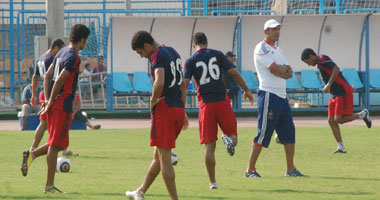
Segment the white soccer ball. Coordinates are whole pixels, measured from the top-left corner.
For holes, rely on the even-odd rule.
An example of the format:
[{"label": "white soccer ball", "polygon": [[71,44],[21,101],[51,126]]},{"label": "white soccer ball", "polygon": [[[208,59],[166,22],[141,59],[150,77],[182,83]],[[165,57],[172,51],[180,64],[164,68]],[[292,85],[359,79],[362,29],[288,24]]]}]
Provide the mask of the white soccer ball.
[{"label": "white soccer ball", "polygon": [[175,152],[171,152],[171,160],[173,165],[176,165],[178,162],[178,157],[176,153]]},{"label": "white soccer ball", "polygon": [[71,164],[68,158],[64,157],[59,157],[57,160],[56,171],[59,172],[63,172],[65,173],[70,171],[71,165]]}]

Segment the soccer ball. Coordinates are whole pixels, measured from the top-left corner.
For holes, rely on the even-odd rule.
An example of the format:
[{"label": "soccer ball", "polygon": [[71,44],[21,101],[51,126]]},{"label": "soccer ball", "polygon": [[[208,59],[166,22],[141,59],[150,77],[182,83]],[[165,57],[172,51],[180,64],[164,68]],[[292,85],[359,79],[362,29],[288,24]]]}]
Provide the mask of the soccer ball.
[{"label": "soccer ball", "polygon": [[176,165],[178,162],[178,157],[176,153],[175,152],[171,152],[171,160],[173,165]]},{"label": "soccer ball", "polygon": [[275,136],[275,140],[279,145],[281,143],[279,139],[277,133]]},{"label": "soccer ball", "polygon": [[65,157],[59,157],[57,160],[56,171],[58,172],[62,172],[66,173],[70,171],[71,164],[70,163],[69,159],[68,159]]}]

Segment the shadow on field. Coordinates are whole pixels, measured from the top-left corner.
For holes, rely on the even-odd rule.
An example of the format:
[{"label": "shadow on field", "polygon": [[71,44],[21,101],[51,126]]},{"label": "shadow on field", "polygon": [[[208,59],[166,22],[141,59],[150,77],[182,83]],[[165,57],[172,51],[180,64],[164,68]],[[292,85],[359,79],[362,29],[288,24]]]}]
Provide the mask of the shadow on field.
[{"label": "shadow on field", "polygon": [[[228,199],[225,197],[207,196],[199,196],[191,195],[193,196],[187,195],[183,195],[179,194],[180,199],[181,198],[192,199],[212,199],[221,200]],[[169,198],[169,195],[157,194],[148,194],[144,195],[147,197],[151,197],[152,200],[155,197],[162,197]],[[121,193],[104,193],[100,195],[109,196],[120,196],[123,194]]]},{"label": "shadow on field", "polygon": [[280,189],[266,190],[259,189],[255,190],[247,190],[250,192],[260,192],[277,193],[292,193],[303,194],[301,193],[310,194],[323,194],[340,195],[372,195],[376,193],[364,192],[343,192],[345,191],[337,192],[329,192],[317,191],[309,190],[311,191],[303,190],[285,189]]},{"label": "shadow on field", "polygon": [[26,196],[14,196],[0,195],[0,199],[68,199],[68,197],[60,196],[55,197],[53,196],[28,196],[30,195]]},{"label": "shadow on field", "polygon": [[363,178],[347,177],[321,177],[319,178],[326,179],[342,180],[346,180],[361,181],[380,181],[380,178]]},{"label": "shadow on field", "polygon": [[79,156],[77,157],[82,158],[89,159],[87,158],[94,159],[110,159],[113,157],[99,156],[94,156],[82,155],[79,157]]}]

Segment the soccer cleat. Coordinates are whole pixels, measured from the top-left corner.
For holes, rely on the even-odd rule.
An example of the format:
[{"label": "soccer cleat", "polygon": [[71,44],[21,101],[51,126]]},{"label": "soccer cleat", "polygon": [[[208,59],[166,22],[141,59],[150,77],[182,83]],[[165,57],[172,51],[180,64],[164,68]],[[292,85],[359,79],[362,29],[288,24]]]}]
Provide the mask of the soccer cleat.
[{"label": "soccer cleat", "polygon": [[346,153],[348,152],[344,149],[338,149],[340,148],[336,149],[336,150],[332,152],[332,154],[341,153]]},{"label": "soccer cleat", "polygon": [[101,128],[101,125],[96,125],[92,128],[96,130]]},{"label": "soccer cleat", "polygon": [[365,113],[365,115],[363,119],[369,129],[370,127],[371,129],[372,123],[371,119],[369,115],[369,111],[366,109],[362,109],[364,110],[360,111]]},{"label": "soccer cleat", "polygon": [[303,174],[296,169],[295,168],[292,172],[288,172],[288,170],[285,175],[287,177],[309,177],[309,175],[307,175]]},{"label": "soccer cleat", "polygon": [[63,150],[62,152],[62,156],[66,157],[75,156],[79,156],[79,153],[73,153],[72,151],[65,149],[67,150]]},{"label": "soccer cleat", "polygon": [[228,136],[223,134],[221,138],[226,146],[227,150],[227,152],[231,155],[229,156],[233,156],[235,152],[234,144],[233,143],[232,139]]},{"label": "soccer cleat", "polygon": [[211,183],[209,187],[211,189],[218,189],[218,186],[216,182],[212,183]]},{"label": "soccer cleat", "polygon": [[49,186],[45,187],[45,189],[44,193],[65,193],[63,191],[53,185],[54,186]]},{"label": "soccer cleat", "polygon": [[21,171],[23,176],[26,176],[28,172],[28,168],[29,168],[31,164],[33,159],[30,151],[29,150],[25,150],[23,153],[23,158],[22,162]]},{"label": "soccer cleat", "polygon": [[126,191],[125,195],[131,200],[144,200],[144,193],[138,190],[134,191]]},{"label": "soccer cleat", "polygon": [[257,178],[261,178],[261,175],[255,171],[250,172],[252,173],[245,172],[244,177],[249,178],[247,177]]}]

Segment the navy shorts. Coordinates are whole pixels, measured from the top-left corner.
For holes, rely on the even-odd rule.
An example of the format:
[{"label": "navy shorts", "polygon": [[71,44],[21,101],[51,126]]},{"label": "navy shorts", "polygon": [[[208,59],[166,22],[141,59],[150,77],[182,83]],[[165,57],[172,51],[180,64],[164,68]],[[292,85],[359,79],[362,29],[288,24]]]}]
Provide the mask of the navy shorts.
[{"label": "navy shorts", "polygon": [[294,125],[290,106],[288,100],[280,97],[275,94],[265,91],[258,90],[258,133],[253,142],[259,146],[268,147],[270,143],[274,130],[276,130],[279,139],[282,144],[291,143],[295,143],[295,129]]}]

